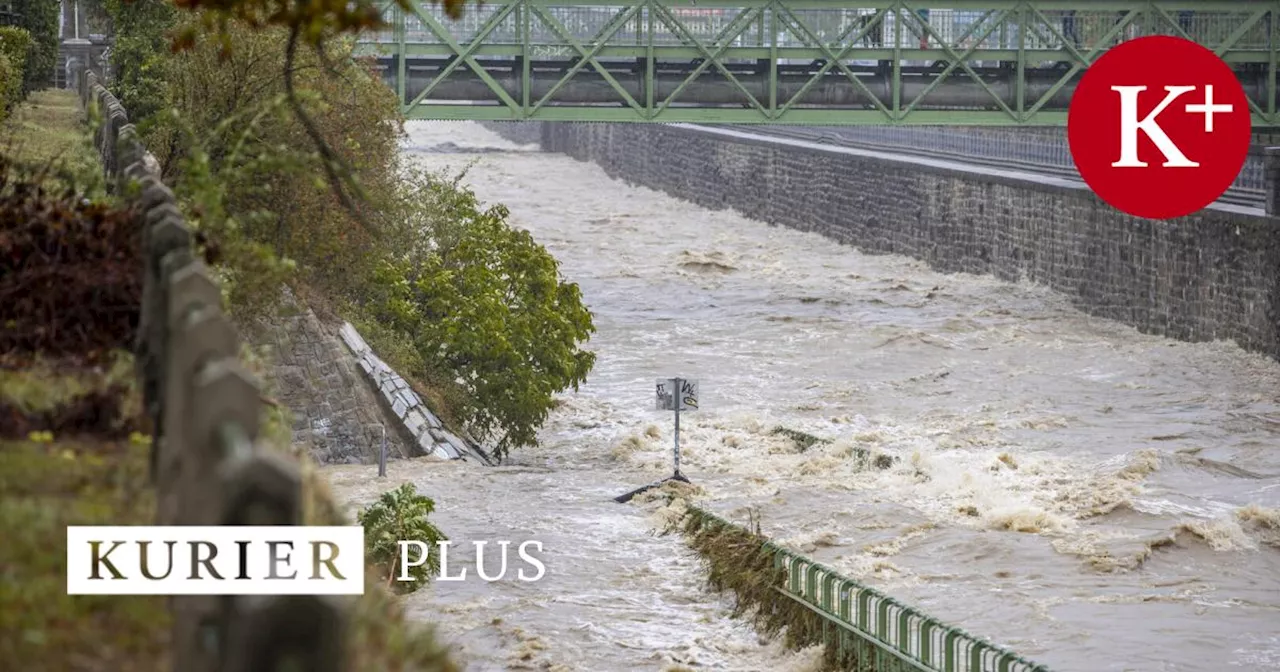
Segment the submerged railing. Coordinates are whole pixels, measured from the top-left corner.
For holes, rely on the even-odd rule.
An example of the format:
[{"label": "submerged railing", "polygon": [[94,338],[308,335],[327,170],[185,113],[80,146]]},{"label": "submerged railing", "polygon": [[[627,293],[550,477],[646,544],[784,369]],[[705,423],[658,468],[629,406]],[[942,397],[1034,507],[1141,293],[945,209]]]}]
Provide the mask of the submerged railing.
[{"label": "submerged railing", "polygon": [[[774,588],[779,592],[823,619],[822,640],[843,668],[879,672],[1051,672],[1048,668],[954,626],[947,624],[816,561],[762,539],[763,548],[772,555],[774,567],[785,574],[783,585]],[[703,524],[733,529],[747,535],[755,533],[700,508],[690,507],[689,512],[703,519]]]}]

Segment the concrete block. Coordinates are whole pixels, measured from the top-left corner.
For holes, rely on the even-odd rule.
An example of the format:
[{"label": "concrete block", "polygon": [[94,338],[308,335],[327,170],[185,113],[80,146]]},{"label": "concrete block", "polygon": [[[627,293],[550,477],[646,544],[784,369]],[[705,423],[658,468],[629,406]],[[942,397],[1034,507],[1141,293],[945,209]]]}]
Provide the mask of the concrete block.
[{"label": "concrete block", "polygon": [[455,435],[447,431],[442,432],[445,441],[459,457],[464,454],[470,453],[471,451],[469,446],[461,439]]},{"label": "concrete block", "polygon": [[415,437],[419,435],[426,426],[426,421],[422,414],[416,409],[412,409],[406,415],[404,419],[405,426]]},{"label": "concrete block", "polygon": [[420,405],[420,401],[412,391],[408,389],[402,389],[397,392],[398,399],[404,402],[406,406],[411,408]]},{"label": "concrete block", "polygon": [[353,353],[360,355],[368,351],[370,348],[351,323],[344,323],[339,332],[340,336]]},{"label": "concrete block", "polygon": [[436,444],[433,438],[428,434],[423,434],[417,438],[418,455],[430,455],[436,452]]}]

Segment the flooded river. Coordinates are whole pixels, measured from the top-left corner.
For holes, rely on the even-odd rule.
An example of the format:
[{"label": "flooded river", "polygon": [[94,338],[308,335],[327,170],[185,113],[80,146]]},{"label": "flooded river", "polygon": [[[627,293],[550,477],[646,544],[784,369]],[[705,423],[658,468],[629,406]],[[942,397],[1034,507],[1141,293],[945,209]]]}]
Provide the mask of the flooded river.
[{"label": "flooded river", "polygon": [[[711,669],[767,672],[812,669],[814,652],[786,652],[728,614],[728,601],[702,591],[699,564],[675,537],[653,537],[654,510],[611,503],[610,498],[670,472],[671,417],[651,410],[654,379],[679,375],[700,381],[702,410],[681,416],[683,472],[706,489],[705,506],[738,520],[759,509],[767,534],[937,616],[1063,672],[1280,670],[1280,365],[1227,344],[1183,344],[1082,314],[1044,288],[977,276],[940,274],[904,257],[865,255],[817,236],[769,226],[731,212],[712,212],[650,190],[612,181],[592,165],[511,143],[472,123],[416,123],[406,149],[427,167],[456,170],[473,162],[465,179],[485,201],[509,206],[513,224],[529,229],[558,259],[596,314],[598,365],[581,393],[567,395],[542,432],[543,446],[518,452],[505,468],[417,460],[390,465],[390,483],[375,481],[372,467],[329,468],[339,495],[360,505],[397,482],[410,479],[438,501],[437,523],[455,540],[540,539],[549,575],[540,582],[438,582],[406,602],[420,619],[440,622],[472,670],[541,669],[601,671]],[[834,440],[805,450],[771,431],[780,425]],[[881,469],[867,455],[894,458]]]}]

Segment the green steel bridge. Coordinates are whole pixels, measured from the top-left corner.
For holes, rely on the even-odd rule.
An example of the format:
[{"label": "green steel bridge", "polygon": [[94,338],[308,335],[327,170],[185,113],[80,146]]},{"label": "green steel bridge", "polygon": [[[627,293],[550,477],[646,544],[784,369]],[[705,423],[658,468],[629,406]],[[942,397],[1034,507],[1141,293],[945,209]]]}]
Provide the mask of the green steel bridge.
[{"label": "green steel bridge", "polygon": [[817,125],[967,125],[1064,126],[1071,93],[1082,72],[1111,46],[1143,36],[1162,34],[1190,38],[1215,52],[1236,70],[1249,98],[1255,127],[1280,126],[1277,93],[1280,0],[1145,0],[863,0],[855,4],[828,0],[622,0],[622,4],[600,4],[599,0],[497,0],[470,7],[460,21],[447,20],[440,8],[416,0],[412,13],[387,7],[388,29],[361,37],[358,54],[375,57],[389,86],[397,92],[408,119],[569,121]]}]

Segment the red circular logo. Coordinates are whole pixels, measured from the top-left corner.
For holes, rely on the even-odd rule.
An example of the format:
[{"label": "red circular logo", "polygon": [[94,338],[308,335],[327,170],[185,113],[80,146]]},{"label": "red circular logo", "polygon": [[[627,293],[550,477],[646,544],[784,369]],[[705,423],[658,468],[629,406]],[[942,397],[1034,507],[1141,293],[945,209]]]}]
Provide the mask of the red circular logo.
[{"label": "red circular logo", "polygon": [[1234,181],[1246,160],[1251,139],[1251,116],[1246,94],[1231,68],[1211,51],[1191,41],[1167,36],[1152,36],[1126,42],[1108,51],[1086,70],[1071,98],[1067,129],[1070,149],[1080,175],[1099,197],[1121,211],[1144,218],[1165,219],[1192,214],[1218,199]]}]

